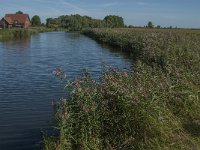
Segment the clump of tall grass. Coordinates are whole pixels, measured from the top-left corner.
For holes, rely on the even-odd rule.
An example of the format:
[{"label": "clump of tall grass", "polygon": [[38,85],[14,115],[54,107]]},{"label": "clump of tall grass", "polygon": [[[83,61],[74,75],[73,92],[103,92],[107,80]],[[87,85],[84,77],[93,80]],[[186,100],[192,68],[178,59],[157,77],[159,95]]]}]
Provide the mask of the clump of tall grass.
[{"label": "clump of tall grass", "polygon": [[1,29],[0,32],[0,41],[5,40],[18,38],[22,38],[30,36],[34,34],[37,34],[43,32],[48,32],[53,31],[56,29],[52,29],[43,27],[33,27],[35,28],[23,29]]},{"label": "clump of tall grass", "polygon": [[[54,138],[53,142],[48,141],[46,144],[46,149],[112,149],[187,149],[198,148],[198,145],[192,135],[185,131],[182,120],[181,112],[177,112],[174,110],[183,108],[187,113],[192,111],[196,108],[199,113],[199,106],[194,106],[190,104],[197,104],[195,99],[191,99],[190,103],[178,102],[179,97],[176,97],[177,92],[169,91],[172,85],[168,82],[172,81],[168,79],[164,73],[160,70],[155,70],[148,66],[141,64],[140,67],[136,68],[132,73],[120,72],[113,70],[105,73],[101,79],[101,82],[97,82],[89,77],[85,76],[70,83],[68,86],[73,89],[70,99],[63,99],[61,100],[57,114],[58,126],[60,130],[60,135],[56,141]],[[187,100],[190,93],[184,95]],[[189,116],[189,114],[183,114],[183,116]],[[173,104],[177,102],[177,106]],[[185,88],[183,86],[181,90]],[[168,100],[174,100],[172,102]],[[145,68],[145,70],[140,69]]]},{"label": "clump of tall grass", "polygon": [[127,72],[112,70],[106,71],[99,82],[92,79],[87,75],[68,84],[68,87],[72,90],[70,98],[61,100],[57,114],[58,126],[60,133],[59,137],[49,139],[45,138],[45,149],[118,149],[200,149],[200,101],[199,97],[200,89],[200,80],[199,76],[200,72],[200,35],[198,31],[180,30],[149,30],[139,29],[135,30],[125,29],[95,29],[84,33],[102,42],[121,47],[124,51],[128,51],[135,56],[136,60],[132,72]]},{"label": "clump of tall grass", "polygon": [[1,30],[0,31],[1,38],[0,40],[4,40],[9,39],[18,38],[27,37],[33,34],[39,33],[37,31],[37,30],[20,29],[3,29]]},{"label": "clump of tall grass", "polygon": [[[135,55],[134,59],[138,60],[147,65],[151,67],[155,70],[161,69],[165,74],[165,75],[168,80],[169,81],[165,83],[172,85],[167,88],[172,90],[175,94],[174,98],[168,98],[167,100],[172,102],[170,104],[176,105],[180,107],[175,107],[173,111],[178,112],[182,117],[184,113],[185,115],[183,118],[196,118],[200,119],[198,113],[199,113],[197,105],[199,105],[199,98],[200,80],[199,76],[200,72],[200,32],[195,30],[196,31],[188,30],[167,30],[145,29],[96,29],[92,30],[88,30],[83,33],[98,40],[109,44],[119,46],[125,51],[128,49],[131,54]],[[166,88],[164,93],[169,94],[170,91]],[[192,106],[195,109],[188,111]],[[145,70],[146,68],[144,67],[140,70]],[[194,105],[189,107],[187,104]],[[191,103],[192,99],[195,103]],[[135,66],[138,65],[136,61]],[[174,99],[178,99],[175,102]]]}]

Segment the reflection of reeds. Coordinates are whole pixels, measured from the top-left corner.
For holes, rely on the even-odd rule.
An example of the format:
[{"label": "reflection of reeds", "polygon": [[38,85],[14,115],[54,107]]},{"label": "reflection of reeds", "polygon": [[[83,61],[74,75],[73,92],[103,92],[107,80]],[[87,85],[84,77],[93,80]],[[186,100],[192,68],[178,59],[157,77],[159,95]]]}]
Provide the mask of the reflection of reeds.
[{"label": "reflection of reeds", "polygon": [[57,113],[58,125],[60,132],[59,137],[53,138],[45,138],[45,149],[137,149],[200,149],[200,93],[200,80],[199,76],[200,72],[200,32],[187,30],[174,30],[120,29],[100,29],[86,32],[100,41],[120,46],[125,50],[127,49],[132,53],[137,53],[137,60],[131,73],[124,72],[111,69],[106,70],[100,81],[96,82],[87,75],[71,83],[77,83],[69,85],[73,88],[70,99],[61,101]]}]

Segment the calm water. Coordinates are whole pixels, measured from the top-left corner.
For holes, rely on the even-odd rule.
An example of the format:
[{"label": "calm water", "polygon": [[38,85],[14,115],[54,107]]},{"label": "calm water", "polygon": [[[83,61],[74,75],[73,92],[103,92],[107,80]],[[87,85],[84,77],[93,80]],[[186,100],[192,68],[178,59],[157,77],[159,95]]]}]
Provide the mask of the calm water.
[{"label": "calm water", "polygon": [[24,150],[39,149],[39,145],[42,137],[41,131],[45,131],[52,130],[53,122],[53,116],[52,99],[58,99],[66,95],[63,89],[63,83],[52,74],[53,70],[58,67],[61,67],[69,78],[74,78],[80,75],[82,69],[87,68],[93,77],[96,78],[101,74],[103,64],[109,65],[124,69],[129,69],[131,65],[131,60],[122,54],[111,50],[82,35],[75,33],[55,32],[51,32],[32,36],[31,38],[5,42],[0,42],[0,150]]}]

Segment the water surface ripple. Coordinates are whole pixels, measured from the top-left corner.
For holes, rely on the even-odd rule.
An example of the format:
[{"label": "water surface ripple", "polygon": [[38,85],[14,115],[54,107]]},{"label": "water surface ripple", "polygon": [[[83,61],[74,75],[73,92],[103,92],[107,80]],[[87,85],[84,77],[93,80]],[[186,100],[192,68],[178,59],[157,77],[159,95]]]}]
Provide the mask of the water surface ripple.
[{"label": "water surface ripple", "polygon": [[87,68],[94,78],[98,78],[102,70],[102,64],[110,65],[121,68],[130,68],[131,64],[130,59],[121,53],[111,50],[104,46],[99,44],[93,40],[77,33],[53,32],[42,33],[29,38],[4,42],[0,42],[0,150],[26,150],[39,149],[39,145],[42,137],[41,131],[45,131],[52,130],[53,122],[53,109],[51,103],[52,99],[58,99],[61,97],[66,95],[63,89],[63,83],[52,75],[54,68],[61,67],[69,78],[74,78],[80,75],[83,68]]}]

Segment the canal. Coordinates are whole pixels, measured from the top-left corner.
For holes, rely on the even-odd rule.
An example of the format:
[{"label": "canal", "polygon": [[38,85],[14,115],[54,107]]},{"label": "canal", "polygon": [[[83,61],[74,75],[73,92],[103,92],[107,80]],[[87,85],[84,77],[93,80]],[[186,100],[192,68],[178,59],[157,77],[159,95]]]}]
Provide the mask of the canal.
[{"label": "canal", "polygon": [[31,150],[40,149],[40,144],[42,137],[42,131],[48,132],[53,130],[53,116],[54,118],[53,111],[52,100],[56,100],[67,95],[63,88],[65,83],[54,76],[53,71],[57,68],[62,68],[68,79],[73,79],[81,75],[83,69],[87,69],[93,78],[99,78],[105,65],[108,66],[116,67],[120,69],[130,69],[132,63],[130,58],[125,54],[98,43],[95,41],[83,35],[77,33],[57,32],[49,32],[31,36],[28,38],[9,41],[4,42],[0,42],[0,150]]}]

